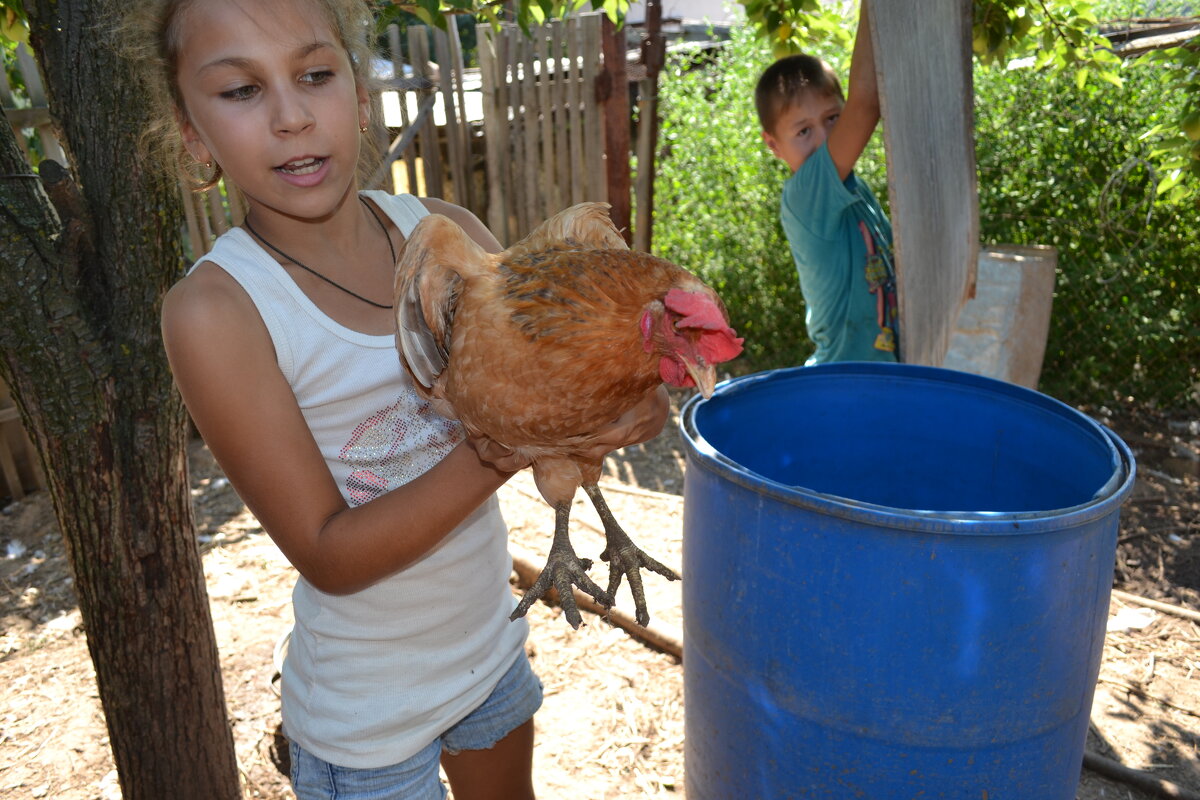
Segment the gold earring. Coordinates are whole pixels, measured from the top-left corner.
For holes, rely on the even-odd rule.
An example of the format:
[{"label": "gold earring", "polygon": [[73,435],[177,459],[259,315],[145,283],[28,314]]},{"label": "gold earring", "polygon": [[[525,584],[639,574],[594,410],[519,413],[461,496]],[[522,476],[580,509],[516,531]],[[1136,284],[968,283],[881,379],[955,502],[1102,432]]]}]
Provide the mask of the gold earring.
[{"label": "gold earring", "polygon": [[360,124],[360,133],[366,133],[368,129],[368,125],[366,124]]},{"label": "gold earring", "polygon": [[213,166],[213,162],[210,160],[204,162],[205,168],[210,170]]}]

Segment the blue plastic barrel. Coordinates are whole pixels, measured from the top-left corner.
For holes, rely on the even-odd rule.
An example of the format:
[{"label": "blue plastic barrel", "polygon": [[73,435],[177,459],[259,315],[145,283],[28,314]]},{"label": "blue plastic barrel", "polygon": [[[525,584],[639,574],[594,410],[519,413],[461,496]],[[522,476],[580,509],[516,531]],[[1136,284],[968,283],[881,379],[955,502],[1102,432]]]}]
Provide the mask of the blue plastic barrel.
[{"label": "blue plastic barrel", "polygon": [[781,798],[953,798],[957,800],[1072,800],[1075,796],[1106,626],[1120,506],[1134,483],[1134,460],[1127,446],[1106,428],[1052,398],[1017,386],[960,372],[916,366],[855,363],[781,370],[725,382],[709,400],[694,398],[680,418],[687,452],[683,569],[686,794],[690,800],[777,800]]}]

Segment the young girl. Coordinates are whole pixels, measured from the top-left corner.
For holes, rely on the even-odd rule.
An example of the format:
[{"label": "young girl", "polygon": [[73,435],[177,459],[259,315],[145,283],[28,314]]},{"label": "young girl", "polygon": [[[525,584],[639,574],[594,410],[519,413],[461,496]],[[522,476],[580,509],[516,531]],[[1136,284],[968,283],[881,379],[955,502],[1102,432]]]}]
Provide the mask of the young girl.
[{"label": "young girl", "polygon": [[[283,670],[283,723],[291,745],[292,783],[298,798],[443,798],[439,760],[458,800],[532,798],[532,715],[541,703],[541,688],[525,656],[526,621],[508,621],[513,605],[505,528],[494,493],[524,462],[488,440],[466,441],[459,424],[439,417],[412,392],[395,350],[391,291],[396,255],[419,218],[432,211],[456,219],[483,248],[498,252],[499,243],[471,213],[441,201],[357,190],[361,135],[369,126],[369,13],[362,0],[146,0],[135,25],[153,49],[159,90],[168,99],[179,156],[199,166],[209,183],[222,175],[245,195],[248,211],[244,225],[227,233],[165,297],[161,318],[167,353],[179,387],[198,429],[246,504],[299,572],[293,596],[295,624]],[[656,392],[596,435],[595,456],[655,436],[666,420],[666,393]]]}]

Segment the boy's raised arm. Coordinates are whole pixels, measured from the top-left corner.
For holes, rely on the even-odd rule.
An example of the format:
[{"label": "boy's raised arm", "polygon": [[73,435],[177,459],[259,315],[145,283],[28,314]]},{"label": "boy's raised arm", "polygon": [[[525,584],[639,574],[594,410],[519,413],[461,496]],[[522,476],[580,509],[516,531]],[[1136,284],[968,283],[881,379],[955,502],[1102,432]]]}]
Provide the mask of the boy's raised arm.
[{"label": "boy's raised arm", "polygon": [[860,17],[850,69],[847,101],[829,136],[828,149],[840,176],[844,180],[852,170],[871,137],[880,119],[880,106],[869,17],[869,0],[861,0]]}]

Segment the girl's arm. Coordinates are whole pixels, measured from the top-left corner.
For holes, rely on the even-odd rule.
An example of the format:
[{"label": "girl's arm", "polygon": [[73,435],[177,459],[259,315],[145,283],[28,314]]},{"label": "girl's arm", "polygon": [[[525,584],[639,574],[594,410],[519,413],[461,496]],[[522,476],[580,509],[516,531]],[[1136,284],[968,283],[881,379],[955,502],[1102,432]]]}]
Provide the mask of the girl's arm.
[{"label": "girl's arm", "polygon": [[352,508],[345,503],[315,443],[288,384],[279,369],[270,337],[249,297],[229,275],[214,265],[203,265],[168,292],[163,309],[163,335],[174,376],[196,426],[239,495],[292,564],[319,590],[337,594],[357,591],[405,567],[427,552],[492,494],[511,475],[484,464],[464,442],[423,475],[364,505]]},{"label": "girl's arm", "polygon": [[880,119],[880,106],[869,16],[869,0],[862,0],[860,7],[860,17],[850,69],[847,102],[829,134],[828,149],[840,176],[844,180],[849,175],[870,139]]}]

